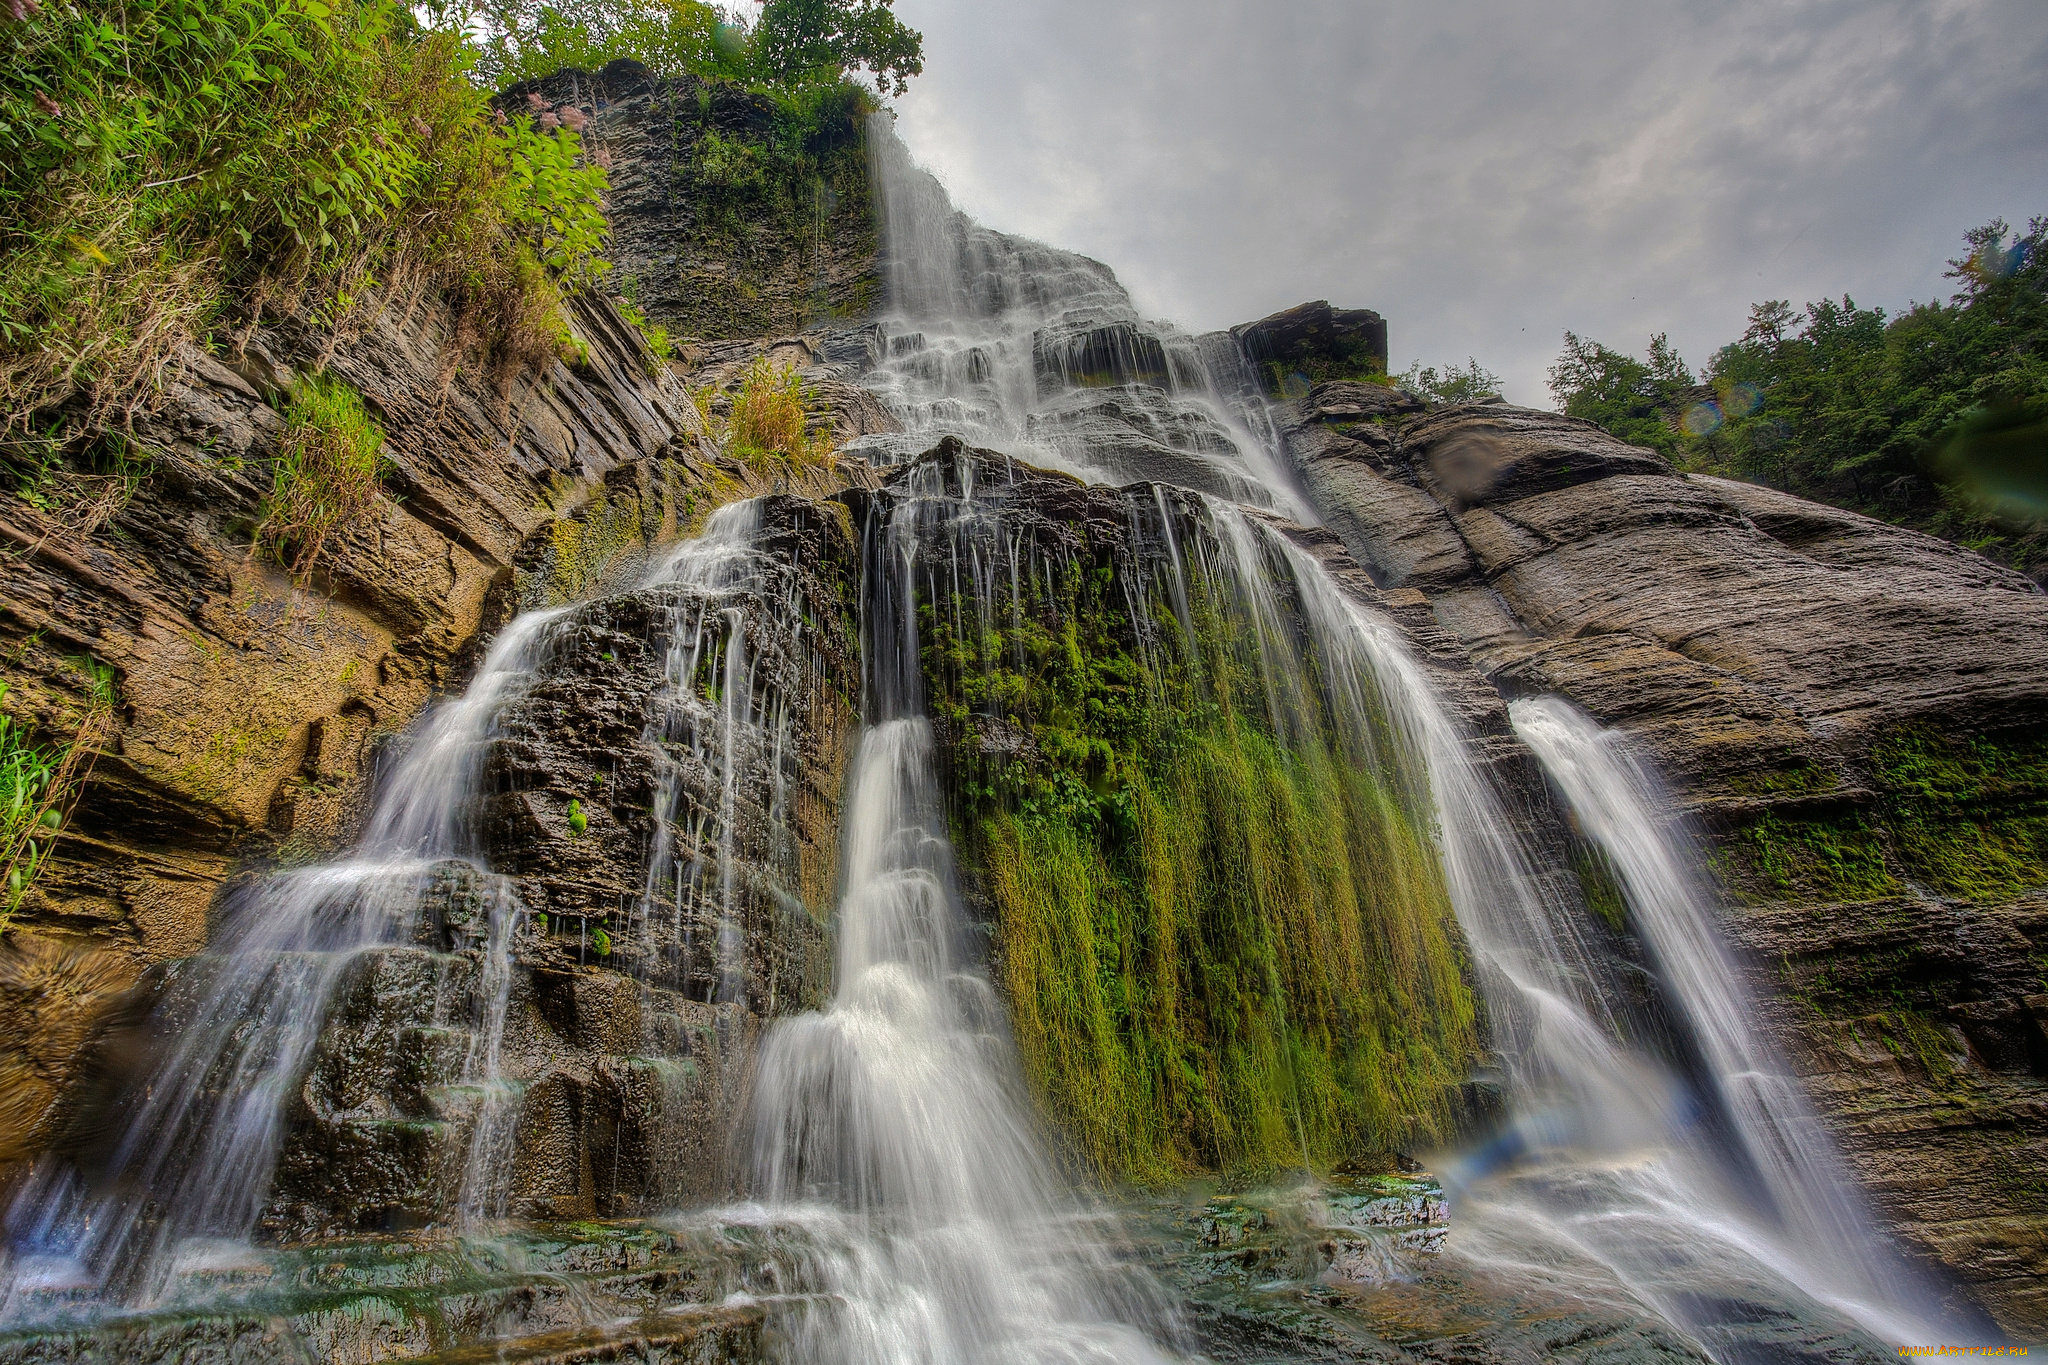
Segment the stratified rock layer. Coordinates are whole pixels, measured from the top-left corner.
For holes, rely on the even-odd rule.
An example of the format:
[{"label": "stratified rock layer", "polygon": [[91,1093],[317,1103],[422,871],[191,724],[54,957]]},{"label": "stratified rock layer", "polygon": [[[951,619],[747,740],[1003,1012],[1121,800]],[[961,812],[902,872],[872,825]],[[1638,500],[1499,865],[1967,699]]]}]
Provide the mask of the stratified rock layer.
[{"label": "stratified rock layer", "polygon": [[[170,373],[160,399],[134,417],[134,442],[156,453],[128,493],[98,524],[78,525],[20,504],[0,515],[0,531],[18,548],[0,560],[0,631],[9,711],[60,739],[77,729],[85,657],[111,670],[119,708],[73,820],[12,920],[15,934],[39,940],[0,962],[0,1008],[31,1022],[9,1034],[0,1063],[11,1097],[0,1132],[0,1159],[21,1156],[68,1072],[49,1039],[72,1034],[147,964],[194,953],[207,942],[214,896],[239,858],[267,851],[303,863],[342,846],[353,833],[372,749],[460,676],[478,630],[506,615],[512,567],[528,537],[586,505],[610,475],[654,460],[693,460],[701,423],[680,382],[648,362],[640,340],[605,303],[584,298],[569,313],[587,359],[498,378],[453,366],[458,319],[439,304],[365,309],[339,337],[292,322],[260,329],[224,358],[188,349]],[[389,469],[373,517],[330,541],[310,582],[296,583],[252,548],[288,393],[322,369],[357,390],[384,431]],[[677,518],[655,499],[634,509],[633,538]],[[694,463],[669,482],[716,482]]]},{"label": "stratified rock layer", "polygon": [[1731,903],[1727,932],[1743,950],[1773,1028],[1804,1074],[1856,1173],[1907,1241],[1948,1267],[2017,1335],[2048,1329],[2048,1215],[2037,1173],[2048,1166],[2048,999],[2042,996],[2048,925],[2048,599],[2029,581],[1950,544],[1754,486],[1689,476],[1583,422],[1494,403],[1429,409],[1397,389],[1332,382],[1288,407],[1287,436],[1297,469],[1334,530],[1382,585],[1423,590],[1440,621],[1507,694],[1559,693],[1636,738],[1704,832]]}]

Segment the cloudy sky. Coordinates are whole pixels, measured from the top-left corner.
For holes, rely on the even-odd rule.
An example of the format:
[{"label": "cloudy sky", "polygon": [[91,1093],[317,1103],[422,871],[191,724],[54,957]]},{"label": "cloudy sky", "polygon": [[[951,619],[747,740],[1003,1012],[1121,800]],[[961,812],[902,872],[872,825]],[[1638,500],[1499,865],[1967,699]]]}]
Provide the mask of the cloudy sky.
[{"label": "cloudy sky", "polygon": [[1504,377],[1510,400],[1548,407],[1544,373],[1566,328],[1639,353],[1663,329],[1694,364],[1741,331],[1752,301],[1843,294],[1890,308],[1947,294],[1941,270],[1968,226],[2048,212],[2048,0],[974,0],[897,0],[898,14],[925,34],[926,72],[897,103],[900,134],[966,210],[987,224],[1088,253],[1113,265],[1144,311],[1200,331],[1248,320],[1310,298],[1378,309],[1390,320],[1394,368],[1475,358]]}]

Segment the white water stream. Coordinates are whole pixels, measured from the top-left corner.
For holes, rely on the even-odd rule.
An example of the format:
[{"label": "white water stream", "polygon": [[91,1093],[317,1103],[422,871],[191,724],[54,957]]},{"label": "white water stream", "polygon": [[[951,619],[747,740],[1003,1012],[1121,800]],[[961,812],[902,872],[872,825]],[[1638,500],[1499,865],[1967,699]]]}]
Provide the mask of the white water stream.
[{"label": "white water stream", "polygon": [[[45,1159],[15,1199],[8,1216],[7,1300],[0,1319],[35,1319],[54,1301],[101,1297],[145,1307],[179,1298],[186,1272],[218,1258],[251,1234],[269,1199],[291,1099],[304,1077],[338,985],[365,952],[407,940],[439,866],[475,852],[465,820],[498,712],[528,683],[564,611],[524,613],[499,634],[464,694],[429,713],[386,781],[358,848],[347,860],[274,875],[234,908],[205,954],[180,966],[160,993],[177,1022],[175,1041],[153,1064],[90,1184],[75,1165]],[[510,920],[518,908],[509,893],[487,885],[488,919],[479,978],[486,1028],[475,1034],[462,1072],[489,1110],[498,1058],[491,1026],[502,1028]]]},{"label": "white water stream", "polygon": [[988,980],[962,953],[962,916],[919,674],[915,609],[919,518],[947,514],[943,500],[914,498],[898,503],[868,558],[867,722],[853,765],[842,830],[844,869],[837,925],[837,984],[831,1007],[777,1024],[763,1044],[755,1086],[751,1179],[759,1207],[728,1215],[794,1229],[806,1250],[794,1271],[799,1305],[784,1328],[791,1361],[947,1365],[1005,1362],[1142,1362],[1164,1358],[1137,1324],[1164,1330],[1165,1310],[1142,1275],[1118,1267],[1105,1247],[1105,1222],[1062,1186],[1045,1154],[1009,1038],[1007,1017]]},{"label": "white water stream", "polygon": [[[1689,1111],[1662,1110],[1662,1129],[1636,1117],[1648,1130],[1603,1166],[1587,1164],[1584,1151],[1567,1152],[1551,1171],[1500,1197],[1527,1218],[1556,1222],[1558,1235],[1582,1245],[1673,1319],[1702,1330],[1714,1328],[1715,1298],[1781,1280],[1893,1344],[1960,1340],[1969,1333],[1946,1321],[1930,1289],[1877,1235],[1797,1081],[1758,1027],[1757,1007],[1721,941],[1715,904],[1695,870],[1695,854],[1664,814],[1669,800],[1623,739],[1559,698],[1517,700],[1510,708],[1516,732],[1532,749],[1614,871],[1664,990],[1702,1056],[1704,1103]],[[1603,1185],[1613,1193],[1597,1220],[1568,1195]]]}]

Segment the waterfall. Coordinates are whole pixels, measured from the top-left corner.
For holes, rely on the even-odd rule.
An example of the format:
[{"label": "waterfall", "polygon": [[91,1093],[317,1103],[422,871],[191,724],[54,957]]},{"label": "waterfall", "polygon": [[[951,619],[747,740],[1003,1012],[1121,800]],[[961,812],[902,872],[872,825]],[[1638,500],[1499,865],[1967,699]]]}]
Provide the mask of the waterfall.
[{"label": "waterfall", "polygon": [[[988,231],[959,214],[884,125],[872,135],[891,308],[871,349],[867,383],[908,429],[869,453],[896,461],[949,434],[1097,481],[1156,480],[1128,497],[1133,538],[1156,516],[1169,563],[1157,575],[1182,641],[1193,641],[1189,583],[1221,584],[1245,630],[1269,729],[1282,743],[1315,746],[1314,724],[1334,724],[1355,762],[1392,775],[1412,755],[1423,772],[1445,892],[1465,937],[1508,1077],[1509,1119],[1498,1138],[1448,1166],[1459,1200],[1451,1245],[1470,1262],[1597,1296],[1628,1295],[1724,1355],[1744,1356],[1768,1333],[1743,1316],[1780,1314],[1856,1353],[1890,1342],[1943,1340],[1938,1317],[1911,1276],[1874,1245],[1796,1088],[1746,1028],[1746,1002],[1673,851],[1636,807],[1636,829],[1612,834],[1613,781],[1598,812],[1559,770],[1553,733],[1524,702],[1514,719],[1620,870],[1676,1014],[1677,1051],[1705,1057],[1707,1095],[1625,1009],[1614,957],[1571,893],[1542,873],[1474,738],[1393,623],[1349,594],[1261,513],[1274,510],[1313,520],[1290,480],[1271,476],[1280,441],[1248,365],[1227,338],[1190,339],[1140,319],[1111,273],[1094,262]],[[838,1121],[819,1131],[795,1122],[790,1099],[761,1130],[776,1157],[760,1170],[765,1187],[789,1195],[818,1169],[873,1220],[912,1219],[914,1182]],[[1017,541],[992,503],[926,599],[976,614],[949,638],[984,635],[1021,601]],[[874,1097],[875,1063],[851,1047],[853,1014],[779,1037],[770,1058],[805,1038],[809,1094],[858,1113]],[[869,648],[883,644],[914,675],[917,642],[907,548],[895,565],[902,598]],[[1200,527],[1179,540],[1158,482],[1197,490]],[[842,955],[841,1009],[872,961]],[[887,804],[867,787],[866,749],[854,818]],[[855,918],[851,880],[842,939],[875,932]],[[961,499],[976,500],[974,463],[960,461]],[[919,847],[943,844],[932,826],[910,840]],[[898,690],[887,716],[914,715]],[[897,764],[924,743],[888,746]],[[872,1282],[852,1300],[886,1301]],[[1181,659],[1192,674],[1206,665],[1191,649]],[[917,923],[944,920],[923,904]]]},{"label": "waterfall", "polygon": [[1705,1060],[1705,1102],[1668,1063],[1630,1043],[1609,1008],[1606,974],[1569,904],[1546,891],[1466,732],[1394,625],[1341,590],[1311,555],[1232,508],[1210,506],[1240,581],[1257,585],[1279,561],[1313,624],[1327,683],[1358,716],[1377,700],[1392,709],[1405,748],[1425,757],[1450,897],[1474,954],[1498,1046],[1510,1061],[1512,1118],[1504,1135],[1444,1168],[1457,1194],[1451,1248],[1496,1272],[1560,1282],[1578,1294],[1626,1292],[1727,1359],[1768,1352],[1778,1323],[1835,1340],[1851,1353],[1889,1353],[1881,1344],[1963,1339],[1971,1333],[1942,1312],[1931,1290],[1871,1230],[1798,1086],[1753,1027],[1754,1007],[1717,937],[1706,895],[1658,809],[1654,783],[1614,736],[1559,700],[1520,700],[1510,709],[1516,733],[1537,755],[1586,831],[1612,862],[1685,1036]]},{"label": "waterfall", "polygon": [[911,497],[895,504],[884,526],[868,526],[866,719],[845,803],[836,990],[829,1010],[779,1023],[763,1044],[755,1086],[751,1180],[765,1219],[801,1229],[810,1245],[796,1273],[803,1304],[786,1327],[789,1359],[806,1362],[1140,1362],[1163,1358],[1135,1323],[1156,1326],[1162,1312],[1142,1280],[1112,1263],[1087,1212],[1059,1183],[1043,1151],[994,990],[961,950],[961,910],[919,672],[916,577],[920,519],[959,510],[938,497]]},{"label": "waterfall", "polygon": [[[445,863],[474,851],[463,800],[475,787],[494,717],[531,675],[564,611],[525,613],[499,634],[465,695],[430,712],[387,779],[357,851],[344,861],[275,875],[234,906],[204,955],[175,966],[157,992],[157,1015],[176,1028],[176,1038],[126,1109],[109,1150],[94,1154],[90,1183],[77,1165],[44,1159],[9,1211],[8,1314],[34,1316],[50,1294],[102,1293],[146,1306],[178,1297],[182,1270],[249,1236],[268,1202],[288,1106],[320,1038],[327,1003],[350,968],[370,949],[410,941],[417,912]],[[496,886],[490,888],[484,992],[495,1001],[502,990],[505,925],[517,903]],[[494,1061],[488,1039],[464,1067],[476,1077]]]},{"label": "waterfall", "polygon": [[[339,861],[265,876],[233,901],[205,953],[164,968],[149,997],[149,1028],[163,1040],[112,1100],[113,1129],[69,1141],[63,1157],[43,1157],[8,1209],[4,1323],[83,1320],[110,1311],[207,1300],[222,1264],[233,1264],[275,1206],[278,1165],[297,1106],[315,1102],[312,1074],[337,1000],[355,987],[413,993],[386,1003],[414,1028],[462,1039],[452,1075],[428,1092],[438,1126],[457,1139],[441,1219],[464,1227],[504,1215],[522,1087],[505,1076],[504,1045],[517,933],[527,917],[508,880],[490,871],[476,813],[502,717],[518,706],[581,619],[581,606],[524,611],[499,631],[463,694],[433,707],[418,721],[380,782],[355,850]],[[757,503],[718,508],[700,536],[659,559],[636,590],[670,596],[670,679],[649,743],[692,746],[728,794],[710,837],[721,869],[721,935],[733,938],[735,787],[783,764],[781,718],[757,714],[739,611],[730,602],[774,567],[752,547],[761,523]],[[724,649],[724,695],[712,715],[693,691],[695,655],[712,636]],[[409,986],[403,969],[387,984],[382,964],[409,957],[427,963],[423,984]],[[660,849],[674,855],[670,817],[682,794],[672,783],[663,790]],[[728,941],[719,950],[723,981],[737,982]]]},{"label": "waterfall", "polygon": [[939,181],[913,163],[886,113],[870,119],[868,140],[878,205],[888,307],[870,344],[872,367],[863,380],[906,427],[906,435],[864,438],[853,447],[881,461],[912,457],[944,434],[1098,482],[1167,481],[1313,522],[1315,515],[1286,459],[1250,365],[1228,333],[1194,338],[1167,324],[1144,320],[1112,271],[1097,261],[981,227],[954,208]]},{"label": "waterfall", "polygon": [[1659,1134],[1660,1158],[1639,1166],[1634,1184],[1646,1207],[1633,1211],[1641,1220],[1680,1217],[1694,1242],[1681,1273],[1671,1264],[1668,1237],[1647,1238],[1611,1210],[1603,1226],[1572,1231],[1627,1280],[1682,1321],[1699,1320],[1671,1290],[1683,1280],[1694,1295],[1717,1262],[1742,1265],[1736,1273],[1780,1274],[1807,1294],[1844,1312],[1881,1337],[1906,1342],[1956,1339],[1925,1286],[1878,1240],[1796,1081],[1755,1025],[1756,1006],[1719,939],[1713,904],[1693,869],[1693,854],[1660,812],[1666,804],[1657,784],[1622,740],[1561,699],[1537,698],[1513,702],[1512,721],[1615,872],[1661,982],[1700,1051],[1707,1103],[1719,1113]]}]

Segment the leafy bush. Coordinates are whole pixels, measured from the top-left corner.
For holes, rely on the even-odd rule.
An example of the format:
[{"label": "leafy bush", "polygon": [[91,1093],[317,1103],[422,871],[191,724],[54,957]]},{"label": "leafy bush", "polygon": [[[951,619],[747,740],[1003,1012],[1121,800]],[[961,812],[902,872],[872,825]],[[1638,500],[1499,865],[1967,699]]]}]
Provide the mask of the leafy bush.
[{"label": "leafy bush", "polygon": [[865,69],[873,74],[881,91],[903,94],[909,77],[922,73],[922,36],[897,19],[890,8],[892,0],[768,0],[752,35],[752,68],[760,78],[780,85],[797,85],[821,79],[828,83],[849,72]]},{"label": "leafy bush", "polygon": [[486,34],[479,63],[480,77],[501,87],[568,69],[596,70],[619,58],[637,59],[661,74],[694,73],[735,79],[744,75],[745,36],[710,5],[690,0],[608,0],[607,4],[561,7],[524,0],[491,0],[476,13]]},{"label": "leafy bush", "polygon": [[1475,358],[1469,358],[1466,367],[1446,366],[1441,372],[1434,367],[1424,367],[1419,360],[1398,378],[1401,386],[1423,398],[1440,403],[1458,403],[1501,396],[1501,378],[1480,366]]},{"label": "leafy bush", "polygon": [[423,29],[397,0],[365,0],[332,8],[323,0],[90,0],[41,8],[22,0],[19,20],[0,24],[0,409],[19,415],[45,408],[82,386],[98,409],[139,402],[181,343],[213,337],[230,320],[251,326],[264,309],[304,301],[325,321],[337,322],[374,287],[442,291],[461,309],[463,346],[504,362],[543,355],[562,337],[556,281],[586,277],[598,268],[603,170],[583,162],[577,133],[494,116],[469,74],[475,55],[460,31]]},{"label": "leafy bush", "polygon": [[388,464],[382,453],[383,435],[354,391],[341,382],[323,377],[306,382],[286,408],[286,428],[274,460],[273,485],[255,534],[256,545],[301,581],[309,578],[332,537],[368,520],[375,511],[380,480]]}]

